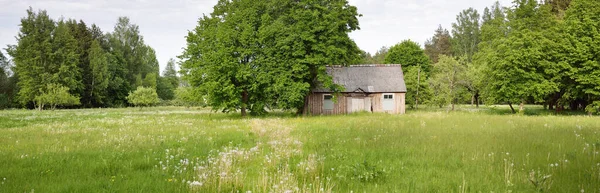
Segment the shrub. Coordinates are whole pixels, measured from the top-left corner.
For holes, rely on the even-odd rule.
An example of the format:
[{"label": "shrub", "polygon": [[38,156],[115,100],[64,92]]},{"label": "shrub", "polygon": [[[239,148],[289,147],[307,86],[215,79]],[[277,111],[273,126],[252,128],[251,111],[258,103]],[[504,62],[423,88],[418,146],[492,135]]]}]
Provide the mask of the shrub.
[{"label": "shrub", "polygon": [[59,105],[63,106],[78,105],[80,104],[80,98],[72,95],[69,92],[69,88],[59,84],[55,84],[51,83],[52,84],[47,84],[45,90],[39,95],[34,98],[34,100],[39,110],[43,110],[45,105],[50,105],[50,108],[53,110]]},{"label": "shrub", "polygon": [[180,87],[175,90],[175,104],[182,106],[188,107],[188,108],[192,106],[200,106],[204,104],[203,102],[203,98],[198,96],[200,96],[201,95],[195,93],[193,89],[190,87]]},{"label": "shrub", "polygon": [[600,108],[600,101],[594,101],[593,103],[588,105],[589,106],[586,106],[585,110],[591,117],[594,114],[598,113]]},{"label": "shrub", "polygon": [[155,89],[153,88],[144,87],[140,86],[134,92],[130,92],[128,96],[127,95],[127,99],[129,103],[134,105],[140,107],[140,109],[145,106],[149,106],[157,104],[160,101],[157,94]]}]

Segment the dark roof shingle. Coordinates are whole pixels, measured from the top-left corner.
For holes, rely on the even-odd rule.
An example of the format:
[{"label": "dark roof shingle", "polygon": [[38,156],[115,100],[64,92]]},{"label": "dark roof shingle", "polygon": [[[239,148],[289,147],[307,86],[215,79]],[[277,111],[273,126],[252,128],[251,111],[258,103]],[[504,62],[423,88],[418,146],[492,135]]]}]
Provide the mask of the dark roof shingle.
[{"label": "dark roof shingle", "polygon": [[[362,65],[343,67],[338,66],[328,67],[327,73],[332,76],[335,83],[345,87],[345,92],[354,92],[360,89],[365,92],[370,93],[401,92],[406,92],[406,86],[404,81],[404,77],[401,65],[396,65],[392,64],[390,65]],[[318,88],[312,91],[315,92],[329,92],[329,89]]]}]

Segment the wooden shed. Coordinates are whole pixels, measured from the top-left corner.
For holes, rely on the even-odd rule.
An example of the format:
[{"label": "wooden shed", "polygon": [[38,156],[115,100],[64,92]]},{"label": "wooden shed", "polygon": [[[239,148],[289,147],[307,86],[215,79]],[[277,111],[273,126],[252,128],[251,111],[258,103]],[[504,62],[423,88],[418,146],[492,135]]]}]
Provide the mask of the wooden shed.
[{"label": "wooden shed", "polygon": [[319,88],[313,90],[309,96],[305,106],[308,114],[317,115],[340,114],[346,114],[356,112],[382,112],[396,114],[405,114],[405,103],[406,87],[402,70],[401,65],[358,65],[345,67],[338,66],[328,67],[327,73],[333,77],[334,83],[344,86],[345,90],[337,95],[327,89]]}]

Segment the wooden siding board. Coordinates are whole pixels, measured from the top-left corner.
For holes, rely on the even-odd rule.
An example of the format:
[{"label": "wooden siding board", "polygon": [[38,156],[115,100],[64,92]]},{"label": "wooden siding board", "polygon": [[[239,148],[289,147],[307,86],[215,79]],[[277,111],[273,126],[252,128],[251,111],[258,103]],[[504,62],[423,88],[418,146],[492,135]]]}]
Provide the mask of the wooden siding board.
[{"label": "wooden siding board", "polygon": [[[307,105],[310,111],[309,114],[316,115],[344,114],[351,112],[352,105],[351,98],[364,98],[366,103],[370,99],[373,112],[383,112],[397,114],[405,114],[405,93],[393,93],[396,107],[393,111],[383,111],[382,101],[383,99],[383,93],[373,93],[366,96],[358,96],[352,97],[353,93],[344,93],[337,96],[334,106],[333,110],[323,111],[323,96],[329,93],[313,93],[309,95],[308,105]],[[369,106],[368,104],[365,104],[365,108]],[[368,111],[371,109],[365,109]]]}]

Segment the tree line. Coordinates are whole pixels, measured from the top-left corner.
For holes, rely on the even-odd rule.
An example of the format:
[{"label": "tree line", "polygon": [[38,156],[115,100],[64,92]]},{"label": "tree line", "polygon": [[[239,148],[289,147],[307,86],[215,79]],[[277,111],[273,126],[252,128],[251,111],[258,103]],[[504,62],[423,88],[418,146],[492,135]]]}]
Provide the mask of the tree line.
[{"label": "tree line", "polygon": [[485,104],[508,104],[514,112],[518,112],[513,105],[519,105],[523,111],[523,104],[540,104],[549,109],[561,110],[566,108],[591,112],[597,112],[600,102],[600,26],[600,0],[555,0],[549,1],[517,0],[509,7],[504,7],[497,2],[483,10],[483,14],[472,8],[465,9],[458,14],[450,31],[439,26],[432,37],[425,42],[424,49],[417,43],[409,40],[404,41],[389,48],[382,48],[374,57],[364,53],[362,63],[382,62],[402,64],[408,91],[407,96],[407,104],[415,109],[420,103],[443,107],[460,103]]},{"label": "tree line", "polygon": [[172,58],[168,63],[162,76],[159,75],[159,63],[156,58],[155,50],[145,43],[138,26],[130,22],[128,17],[119,17],[113,32],[104,33],[95,23],[89,26],[82,20],[68,19],[61,18],[57,20],[51,18],[45,10],[34,11],[31,7],[27,11],[27,16],[22,18],[16,44],[8,46],[6,50],[13,60],[8,60],[0,51],[0,96],[2,108],[13,107],[43,108],[47,105],[52,108],[72,105],[85,108],[98,107],[119,107],[128,105],[127,97],[138,87],[152,88],[162,100],[170,100],[174,98],[175,89],[179,86],[179,79],[175,70],[175,62]]}]

